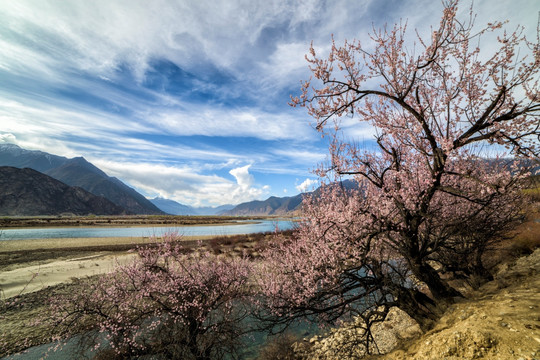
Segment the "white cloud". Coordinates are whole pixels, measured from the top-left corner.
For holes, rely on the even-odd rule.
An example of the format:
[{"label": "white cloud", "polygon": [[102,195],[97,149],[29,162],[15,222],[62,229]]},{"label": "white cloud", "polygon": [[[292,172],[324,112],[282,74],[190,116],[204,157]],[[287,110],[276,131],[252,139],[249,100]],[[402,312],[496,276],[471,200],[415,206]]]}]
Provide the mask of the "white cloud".
[{"label": "white cloud", "polygon": [[9,133],[0,133],[0,143],[12,143],[12,144],[16,143],[16,138],[13,134]]},{"label": "white cloud", "polygon": [[[260,79],[260,69],[255,65],[269,61],[272,62],[290,53],[290,44],[299,50],[304,43],[303,54],[295,50],[292,54],[302,59],[311,38],[324,37],[326,41],[330,33],[351,33],[351,24],[358,26],[358,19],[365,13],[370,1],[361,2],[312,0],[299,2],[291,0],[283,1],[254,2],[245,0],[233,1],[227,0],[191,2],[163,0],[150,1],[134,0],[75,2],[39,2],[19,0],[11,2],[3,2],[0,6],[0,28],[17,31],[26,38],[25,47],[2,46],[5,53],[0,66],[11,69],[26,67],[28,72],[39,70],[40,74],[63,71],[66,67],[90,72],[114,81],[116,72],[122,65],[132,71],[140,81],[144,80],[146,71],[152,67],[151,60],[166,59],[189,71],[204,71],[209,66],[227,71],[242,79]],[[279,81],[287,80],[289,72],[285,71],[288,61],[298,62],[291,58],[286,58],[287,62],[273,76]]]},{"label": "white cloud", "polygon": [[304,193],[304,192],[312,190],[315,185],[318,184],[318,181],[307,178],[299,185],[296,186],[296,188],[299,192]]},{"label": "white cloud", "polygon": [[194,206],[201,206],[231,204],[236,204],[257,199],[268,193],[269,188],[265,186],[261,187],[255,186],[253,177],[249,172],[250,165],[232,169],[230,173],[237,180],[234,182],[216,175],[204,175],[187,166],[181,167],[158,164],[127,162],[120,162],[92,159],[93,163],[109,175],[114,176],[135,187],[149,197],[158,196],[175,200],[181,203]]},{"label": "white cloud", "polygon": [[249,169],[251,165],[246,165],[246,166],[235,168],[229,171],[230,174],[233,175],[236,180],[238,185],[243,189],[246,190],[250,187],[251,187],[254,181],[254,180],[253,176],[249,173]]},{"label": "white cloud", "polygon": [[300,148],[292,145],[288,148],[280,149],[271,149],[272,153],[279,156],[287,158],[288,162],[303,164],[307,168],[314,168],[327,157],[327,153],[324,153],[320,150],[310,149],[306,147]]},{"label": "white cloud", "polygon": [[[244,0],[233,1],[229,0],[191,2],[163,0],[73,1],[53,2],[16,0],[0,3],[0,31],[16,31],[25,38],[24,46],[2,39],[3,52],[0,62],[1,68],[31,73],[48,74],[52,80],[55,73],[70,69],[87,71],[114,81],[116,72],[122,67],[130,69],[141,82],[154,59],[166,59],[189,71],[204,73],[210,67],[225,70],[237,78],[253,81],[274,79],[277,83],[301,80],[296,75],[307,74],[307,65],[301,63],[311,40],[318,46],[328,46],[332,33],[340,44],[343,39],[361,38],[366,39],[372,23],[379,28],[386,20],[392,24],[409,18],[409,29],[429,30],[426,25],[438,22],[441,8],[441,2],[409,1],[404,3],[342,0],[277,1],[255,2]],[[503,16],[511,19],[513,27],[518,21],[533,29],[537,19],[537,9],[530,0],[516,0],[512,3],[485,1],[475,1],[474,9],[479,15],[478,23],[484,23]],[[465,13],[469,4],[463,1],[460,8]],[[529,30],[532,35],[535,29]]]},{"label": "white cloud", "polygon": [[139,117],[144,119],[157,128],[167,133],[185,136],[195,135],[214,136],[230,136],[253,137],[267,140],[280,139],[295,139],[299,140],[313,138],[315,134],[305,119],[293,116],[287,113],[273,113],[265,112],[259,109],[241,108],[232,109],[213,106],[198,105],[194,107],[186,105],[180,108],[162,110],[157,108],[155,112],[140,113]]}]

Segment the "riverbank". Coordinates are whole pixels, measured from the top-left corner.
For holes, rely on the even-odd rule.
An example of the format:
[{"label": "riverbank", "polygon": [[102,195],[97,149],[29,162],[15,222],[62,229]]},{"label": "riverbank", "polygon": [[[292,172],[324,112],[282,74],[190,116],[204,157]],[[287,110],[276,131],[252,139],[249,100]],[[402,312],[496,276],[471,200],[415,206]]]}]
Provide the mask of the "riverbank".
[{"label": "riverbank", "polygon": [[381,360],[467,359],[540,359],[540,248],[533,253],[511,262],[501,265],[493,281],[489,282],[473,293],[471,297],[453,305],[430,331],[399,349],[386,355],[371,358]]},{"label": "riverbank", "polygon": [[[98,249],[92,249],[97,247],[101,249],[116,251],[126,248],[131,248],[136,245],[144,245],[150,242],[151,237],[97,237],[95,238],[63,238],[16,240],[0,241],[0,253],[20,251],[43,250],[70,249],[75,249],[88,248],[89,251],[101,251]],[[190,241],[205,240],[215,237],[210,235],[206,236],[203,235],[199,236],[182,236],[182,241]],[[2,262],[0,259],[0,269]]]},{"label": "riverbank", "polygon": [[257,220],[272,219],[271,217],[255,216],[238,217],[236,216],[192,216],[170,215],[126,215],[122,216],[60,216],[4,217],[0,218],[0,229],[14,228],[57,227],[126,227],[149,226],[179,226],[202,225],[223,225],[234,224],[241,220]]},{"label": "riverbank", "polygon": [[[116,262],[124,263],[133,257],[132,250],[145,245],[151,246],[160,238],[144,237],[137,238],[127,237],[118,238],[75,238],[20,240],[0,241],[0,287],[5,298],[34,291],[61,283],[69,283],[73,279],[105,273],[113,269]],[[184,247],[189,251],[206,250],[225,256],[239,256],[245,253],[254,258],[259,256],[260,249],[272,234],[266,233],[254,233],[245,235],[215,236],[182,236],[181,240]]]},{"label": "riverbank", "polygon": [[471,360],[475,359],[506,360],[512,359],[531,360],[540,358],[540,305],[538,301],[540,290],[540,248],[531,254],[501,265],[495,275],[495,279],[469,294],[469,298],[463,299],[452,305],[430,331],[422,335],[419,327],[410,317],[400,310],[393,308],[384,322],[376,324],[372,330],[378,350],[385,355],[366,355],[364,346],[357,344],[351,351],[350,343],[354,342],[358,327],[353,324],[345,324],[339,328],[331,330],[329,336],[312,338],[297,347],[304,356],[312,360],[354,360],[358,359],[375,360]]},{"label": "riverbank", "polygon": [[0,274],[0,287],[5,298],[8,299],[18,295],[34,292],[49,287],[64,283],[70,283],[76,278],[80,278],[108,273],[112,271],[117,264],[125,264],[134,259],[136,255],[132,253],[117,253],[103,252],[79,257],[70,257],[54,261],[34,264],[27,264],[23,266],[19,266],[11,270],[3,271]]},{"label": "riverbank", "polygon": [[[139,246],[152,244],[150,238],[126,238],[79,238],[57,239],[13,240],[0,242],[0,287],[3,297],[7,298],[32,292],[62,283],[69,283],[75,278],[80,278],[110,272],[114,267],[116,263],[125,263],[135,256],[129,251]],[[206,240],[211,237],[184,237],[187,246],[193,246],[196,242]]]},{"label": "riverbank", "polygon": [[460,282],[459,289],[466,297],[449,307],[431,330],[422,334],[417,324],[401,310],[392,309],[384,322],[376,324],[373,329],[374,338],[381,355],[366,355],[364,347],[357,345],[353,354],[343,352],[344,345],[354,342],[357,329],[353,324],[347,324],[332,330],[325,336],[308,339],[299,350],[306,358],[317,360],[353,360],[357,359],[378,360],[471,360],[476,359],[495,360],[529,360],[540,359],[540,267],[540,213],[538,207],[529,213],[526,220],[493,250],[488,253],[484,262],[494,276],[494,280],[486,283],[476,289],[465,282]]}]

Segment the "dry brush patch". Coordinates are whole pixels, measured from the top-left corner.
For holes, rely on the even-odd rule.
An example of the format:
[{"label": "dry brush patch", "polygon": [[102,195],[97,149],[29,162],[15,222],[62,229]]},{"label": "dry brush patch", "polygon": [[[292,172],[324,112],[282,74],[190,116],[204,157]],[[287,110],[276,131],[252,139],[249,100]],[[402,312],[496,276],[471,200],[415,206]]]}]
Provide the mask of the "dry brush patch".
[{"label": "dry brush patch", "polygon": [[241,220],[255,220],[266,219],[266,217],[250,216],[243,217],[229,216],[193,216],[171,215],[124,215],[122,216],[71,216],[17,217],[4,217],[0,218],[0,228],[27,227],[44,227],[67,226],[101,226],[105,227],[116,226],[162,226],[177,225],[181,226],[198,225],[214,225],[233,224]]}]

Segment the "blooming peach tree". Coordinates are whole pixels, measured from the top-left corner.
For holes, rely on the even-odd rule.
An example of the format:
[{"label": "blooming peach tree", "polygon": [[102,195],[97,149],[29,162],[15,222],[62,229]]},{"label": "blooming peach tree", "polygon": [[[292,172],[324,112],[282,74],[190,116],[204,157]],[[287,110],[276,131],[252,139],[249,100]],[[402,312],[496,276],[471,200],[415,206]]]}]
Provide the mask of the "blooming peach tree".
[{"label": "blooming peach tree", "polygon": [[[489,276],[480,260],[488,245],[519,220],[520,188],[538,161],[540,146],[540,43],[527,40],[520,31],[499,34],[496,50],[488,54],[480,49],[481,39],[501,31],[502,23],[492,23],[475,32],[472,10],[470,20],[464,23],[457,18],[458,0],[446,1],[440,24],[427,40],[417,35],[415,44],[408,42],[406,25],[400,24],[371,33],[371,45],[365,46],[359,41],[347,41],[340,47],[333,42],[328,57],[319,57],[312,46],[307,57],[314,78],[303,83],[301,96],[292,98],[292,105],[305,107],[314,119],[317,131],[330,138],[330,161],[318,169],[318,175],[329,177],[333,183],[305,201],[305,220],[294,238],[278,242],[266,255],[267,276],[260,286],[268,296],[266,305],[275,315],[292,317],[311,316],[333,319],[343,318],[347,314],[360,314],[370,321],[381,321],[390,306],[399,306],[427,329],[445,304],[462,295],[439,271],[445,270],[452,274]],[[341,136],[348,131],[342,120],[348,118],[367,124],[376,131],[374,146],[363,148]],[[356,189],[343,189],[336,180],[351,178],[357,183]],[[489,159],[487,149],[495,149],[495,156]]]},{"label": "blooming peach tree", "polygon": [[246,328],[242,322],[249,312],[246,304],[247,284],[252,265],[246,260],[241,258],[230,259],[220,258],[204,252],[198,256],[187,254],[176,235],[169,234],[155,247],[144,247],[137,250],[138,258],[130,264],[117,267],[114,272],[96,279],[88,279],[84,285],[76,287],[76,291],[53,300],[53,320],[61,339],[72,338],[76,335],[82,337],[84,346],[94,345],[96,350],[105,348],[118,358],[127,358],[148,355],[159,356],[169,359],[219,359],[235,353],[241,344]]}]

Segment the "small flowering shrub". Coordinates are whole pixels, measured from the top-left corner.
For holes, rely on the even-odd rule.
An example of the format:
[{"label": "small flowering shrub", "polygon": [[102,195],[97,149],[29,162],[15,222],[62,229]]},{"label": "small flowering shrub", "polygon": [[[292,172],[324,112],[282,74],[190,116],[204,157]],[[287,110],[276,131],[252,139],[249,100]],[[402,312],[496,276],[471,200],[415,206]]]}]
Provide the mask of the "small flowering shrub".
[{"label": "small flowering shrub", "polygon": [[119,266],[110,274],[88,279],[71,294],[52,300],[53,321],[64,340],[79,334],[86,347],[93,345],[96,350],[100,348],[121,358],[137,357],[143,355],[152,355],[167,359],[221,359],[227,354],[233,354],[241,343],[244,332],[242,321],[247,315],[247,282],[252,267],[247,260],[240,258],[219,258],[208,253],[185,254],[176,234],[169,234],[155,247],[142,247],[137,250],[139,257],[129,265]]}]

